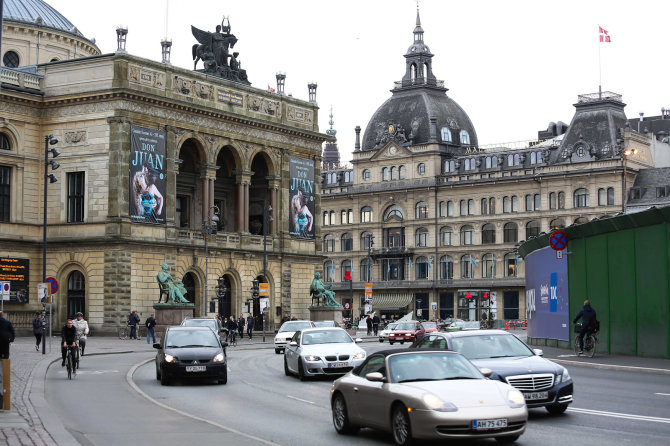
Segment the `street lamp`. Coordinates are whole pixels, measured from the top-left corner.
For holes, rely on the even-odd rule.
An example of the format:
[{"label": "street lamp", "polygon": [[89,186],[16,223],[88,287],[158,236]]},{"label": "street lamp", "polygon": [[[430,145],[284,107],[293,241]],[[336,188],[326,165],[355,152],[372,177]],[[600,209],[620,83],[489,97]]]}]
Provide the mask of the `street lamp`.
[{"label": "street lamp", "polygon": [[[269,283],[267,279],[267,254],[266,241],[268,229],[268,225],[274,220],[270,214],[273,209],[271,205],[267,204],[264,209],[263,228],[263,279],[265,283]],[[265,342],[265,317],[266,309],[265,307],[262,313],[262,320],[263,342]]]},{"label": "street lamp", "polygon": [[625,213],[626,191],[627,158],[630,156],[636,155],[638,152],[638,148],[627,148],[622,151],[623,174],[622,172],[622,213]]},{"label": "street lamp", "polygon": [[205,271],[203,309],[203,316],[207,315],[207,310],[206,306],[208,301],[208,239],[210,234],[217,234],[217,224],[219,221],[219,209],[216,205],[212,205],[208,210],[206,219],[202,223],[202,233],[205,240]]},{"label": "street lamp", "polygon": [[[47,282],[46,266],[47,248],[47,177],[49,180],[49,184],[57,182],[57,178],[52,174],[48,173],[48,167],[51,166],[51,170],[55,170],[60,166],[55,160],[49,160],[49,151],[54,159],[61,154],[54,148],[49,149],[49,145],[54,145],[58,143],[58,140],[52,135],[45,136],[44,148],[45,152],[44,173],[43,228],[43,283]],[[46,354],[45,340],[46,338],[46,309],[47,299],[43,302],[42,317],[43,321],[42,326],[42,355]]]},{"label": "street lamp", "polygon": [[218,284],[217,287],[218,309],[218,313],[221,318],[225,317],[224,316],[224,299],[225,295],[230,289],[226,286],[224,277],[219,277],[217,280]]}]

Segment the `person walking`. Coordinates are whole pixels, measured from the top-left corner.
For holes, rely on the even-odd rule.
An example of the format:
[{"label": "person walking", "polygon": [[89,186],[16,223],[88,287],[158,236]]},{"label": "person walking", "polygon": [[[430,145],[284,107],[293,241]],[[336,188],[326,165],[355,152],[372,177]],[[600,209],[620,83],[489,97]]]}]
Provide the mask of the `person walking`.
[{"label": "person walking", "polygon": [[372,324],[373,328],[373,332],[374,336],[377,336],[378,334],[378,330],[380,322],[380,320],[376,313],[373,313]]},{"label": "person walking", "polygon": [[129,339],[138,339],[137,334],[137,328],[139,321],[140,323],[140,318],[136,310],[134,310],[130,313],[129,317],[128,322],[130,326],[130,334]]},{"label": "person walking", "polygon": [[35,350],[39,351],[40,344],[42,339],[42,320],[40,311],[35,311],[35,317],[33,320],[33,333],[35,337],[36,341]]},{"label": "person walking", "polygon": [[226,325],[227,330],[228,328],[231,343],[234,344],[236,343],[235,339],[237,332],[238,325],[236,321],[235,320],[234,316],[231,315]]},{"label": "person walking", "polygon": [[154,317],[154,316],[153,312],[145,321],[145,325],[147,329],[147,343],[150,343],[150,337],[155,345],[156,342],[155,331],[156,321]]},{"label": "person walking", "polygon": [[371,318],[370,315],[367,315],[366,320],[367,331],[367,335],[371,335],[373,327],[373,323]]},{"label": "person walking", "polygon": [[247,333],[248,337],[251,342],[252,337],[252,333],[254,328],[254,324],[255,322],[253,316],[249,313],[246,321],[247,331]]},{"label": "person walking", "polygon": [[583,308],[578,314],[573,321],[573,323],[577,323],[580,318],[582,319],[582,325],[579,336],[579,355],[583,354],[583,350],[584,338],[585,334],[589,332],[594,329],[596,322],[596,314],[595,310],[591,307],[589,299],[584,301]]},{"label": "person walking", "polygon": [[2,311],[0,311],[0,359],[9,359],[9,349],[10,343],[14,342],[15,336],[14,328],[12,324],[9,320],[5,319]]},{"label": "person walking", "polygon": [[240,337],[240,339],[244,339],[243,338],[245,323],[245,319],[242,313],[239,317],[238,320],[238,333]]}]

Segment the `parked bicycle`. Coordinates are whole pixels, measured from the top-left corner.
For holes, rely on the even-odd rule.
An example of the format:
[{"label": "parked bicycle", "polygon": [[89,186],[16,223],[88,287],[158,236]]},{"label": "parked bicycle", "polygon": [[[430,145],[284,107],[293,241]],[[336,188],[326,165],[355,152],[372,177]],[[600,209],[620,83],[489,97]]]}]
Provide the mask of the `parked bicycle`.
[{"label": "parked bicycle", "polygon": [[[584,335],[583,346],[583,355],[593,358],[596,352],[597,338],[597,330],[590,330]],[[573,343],[575,353],[578,357],[580,353],[579,342],[579,333],[581,332],[582,324],[580,323],[575,324],[575,329],[576,335]]]}]

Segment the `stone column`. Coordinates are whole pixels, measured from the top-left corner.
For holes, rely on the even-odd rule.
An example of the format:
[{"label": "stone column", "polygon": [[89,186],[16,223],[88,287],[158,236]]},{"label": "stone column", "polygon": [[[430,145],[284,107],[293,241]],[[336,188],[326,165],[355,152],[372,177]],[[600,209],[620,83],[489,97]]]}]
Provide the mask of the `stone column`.
[{"label": "stone column", "polygon": [[281,179],[279,176],[267,177],[268,182],[268,186],[270,190],[270,197],[269,204],[272,208],[270,215],[273,219],[269,226],[268,233],[273,235],[277,234],[277,215],[279,215],[278,208],[277,196],[278,196],[277,192],[281,185]]},{"label": "stone column", "polygon": [[251,180],[251,171],[237,170],[233,172],[236,176],[236,182],[238,186],[237,194],[238,198],[238,215],[236,232],[249,233],[249,184]]}]

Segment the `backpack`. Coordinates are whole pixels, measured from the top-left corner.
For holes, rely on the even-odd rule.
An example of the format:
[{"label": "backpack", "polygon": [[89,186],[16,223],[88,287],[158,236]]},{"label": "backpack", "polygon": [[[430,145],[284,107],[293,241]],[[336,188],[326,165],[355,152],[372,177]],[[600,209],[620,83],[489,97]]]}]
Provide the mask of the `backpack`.
[{"label": "backpack", "polygon": [[36,329],[41,329],[42,325],[42,321],[41,318],[37,317],[35,317],[33,321],[33,328]]}]

